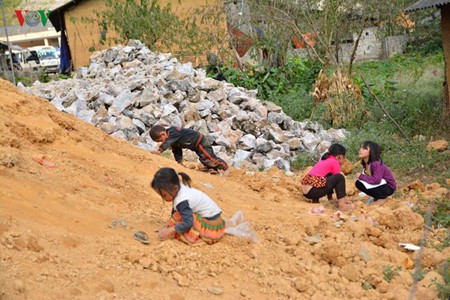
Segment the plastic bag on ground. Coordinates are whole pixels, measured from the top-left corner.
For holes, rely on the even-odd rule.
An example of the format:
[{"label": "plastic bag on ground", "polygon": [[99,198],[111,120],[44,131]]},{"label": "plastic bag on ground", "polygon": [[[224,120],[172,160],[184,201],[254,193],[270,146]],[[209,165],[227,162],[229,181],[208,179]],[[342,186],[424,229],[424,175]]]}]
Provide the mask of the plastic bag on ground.
[{"label": "plastic bag on ground", "polygon": [[232,217],[226,221],[225,233],[241,237],[248,241],[255,243],[257,241],[256,236],[250,226],[249,222],[245,220],[242,210],[238,210]]}]

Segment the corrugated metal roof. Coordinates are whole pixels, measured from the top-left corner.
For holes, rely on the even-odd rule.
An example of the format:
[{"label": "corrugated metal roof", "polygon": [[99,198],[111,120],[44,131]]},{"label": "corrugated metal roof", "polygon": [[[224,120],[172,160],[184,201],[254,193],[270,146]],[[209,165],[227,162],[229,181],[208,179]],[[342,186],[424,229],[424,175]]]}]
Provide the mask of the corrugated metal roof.
[{"label": "corrugated metal roof", "polygon": [[450,0],[420,0],[415,3],[411,5],[405,9],[405,12],[410,12],[412,11],[425,9],[430,8],[437,8],[443,5],[450,4]]}]

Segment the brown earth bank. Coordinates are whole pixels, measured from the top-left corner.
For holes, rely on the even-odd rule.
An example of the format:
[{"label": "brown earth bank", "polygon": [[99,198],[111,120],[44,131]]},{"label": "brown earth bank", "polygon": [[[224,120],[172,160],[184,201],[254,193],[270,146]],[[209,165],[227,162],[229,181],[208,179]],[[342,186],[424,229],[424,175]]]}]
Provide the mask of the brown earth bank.
[{"label": "brown earth bank", "polygon": [[[399,242],[418,244],[423,232],[424,219],[410,209],[409,204],[419,201],[416,193],[448,195],[448,188],[437,185],[403,187],[405,191],[400,197],[390,199],[384,207],[365,206],[357,194],[352,196],[357,208],[351,213],[331,217],[335,209],[327,203],[313,204],[304,201],[299,188],[299,176],[287,176],[275,169],[260,173],[234,169],[230,177],[220,177],[181,167],[172,160],[151,154],[127,142],[114,139],[96,128],[56,109],[45,100],[22,93],[11,84],[0,79],[0,299],[299,299],[407,299],[413,282],[412,274],[417,254],[399,247]],[[229,234],[216,245],[191,247],[175,240],[158,241],[154,230],[164,225],[172,208],[148,187],[153,175],[160,166],[168,166],[187,173],[192,177],[195,186],[211,196],[223,210],[225,218],[242,209],[259,240],[255,244]],[[450,254],[449,248],[439,251],[427,247],[422,264],[427,273],[418,286],[414,299],[438,299],[433,279],[442,280],[436,270]],[[133,231],[142,230],[148,233],[151,244],[145,245],[133,239]],[[322,217],[308,213],[309,209],[325,205],[325,213]],[[399,272],[389,282],[384,278],[388,265]],[[435,229],[428,237],[439,243],[441,231]],[[111,226],[113,220],[125,220],[126,228]],[[354,195],[353,180],[348,180],[349,192]]]}]

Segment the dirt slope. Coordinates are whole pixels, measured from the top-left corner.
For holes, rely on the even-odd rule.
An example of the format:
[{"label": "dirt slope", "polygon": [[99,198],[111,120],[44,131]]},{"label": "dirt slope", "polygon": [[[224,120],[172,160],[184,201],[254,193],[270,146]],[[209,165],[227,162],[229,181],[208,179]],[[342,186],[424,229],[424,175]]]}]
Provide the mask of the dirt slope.
[{"label": "dirt slope", "polygon": [[[229,217],[237,210],[242,210],[254,229],[259,241],[253,244],[235,236],[226,236],[222,242],[212,246],[189,247],[177,241],[159,242],[153,230],[163,226],[171,210],[148,186],[152,176],[160,166],[180,167],[172,160],[153,155],[126,142],[113,139],[98,129],[56,109],[45,100],[22,93],[9,83],[0,81],[0,299],[240,299],[406,299],[411,283],[412,253],[398,248],[398,242],[418,243],[424,220],[399,199],[392,200],[387,207],[367,208],[359,202],[353,218],[343,216],[339,223],[329,217],[333,211],[330,206],[323,217],[307,214],[310,208],[319,206],[302,201],[296,178],[287,176],[276,170],[256,174],[235,169],[228,179],[183,168],[193,178],[194,186],[208,193],[223,208],[225,217]],[[436,295],[428,275],[419,285],[417,299],[434,299]],[[145,230],[151,238],[151,245],[142,245],[131,237],[135,230]],[[383,279],[383,270],[387,265],[398,266],[402,269],[389,283]],[[428,269],[433,270],[443,259],[445,254],[430,250],[427,254],[430,260]],[[128,228],[109,228],[112,219],[124,219]],[[44,157],[56,167],[50,169],[32,159]],[[306,236],[320,235],[320,241],[305,241]],[[378,227],[364,220],[368,215],[377,221]]]}]

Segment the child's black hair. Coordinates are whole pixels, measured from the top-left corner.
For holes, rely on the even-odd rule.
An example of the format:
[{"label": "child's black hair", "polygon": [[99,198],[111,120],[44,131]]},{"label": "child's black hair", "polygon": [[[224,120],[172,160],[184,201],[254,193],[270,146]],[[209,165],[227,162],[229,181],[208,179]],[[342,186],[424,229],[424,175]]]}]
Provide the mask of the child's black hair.
[{"label": "child's black hair", "polygon": [[[382,162],[381,157],[381,149],[379,145],[375,142],[371,141],[364,141],[362,145],[361,144],[361,148],[368,149],[369,149],[369,155],[368,164],[378,160],[381,162]],[[364,161],[362,161],[362,164],[365,165]]]},{"label": "child's black hair", "polygon": [[150,130],[150,136],[154,141],[160,137],[162,133],[166,131],[166,129],[161,125],[154,125]]},{"label": "child's black hair", "polygon": [[346,155],[346,149],[343,145],[337,144],[333,144],[329,147],[328,152],[327,152],[322,155],[321,160],[325,160],[326,159],[331,155],[336,157],[338,155]]},{"label": "child's black hair", "polygon": [[173,191],[175,187],[180,187],[180,182],[179,175],[182,179],[182,183],[190,187],[192,182],[191,178],[185,173],[181,172],[177,174],[173,168],[160,168],[155,174],[153,179],[151,183],[152,188],[158,191],[164,190],[168,192]]}]

